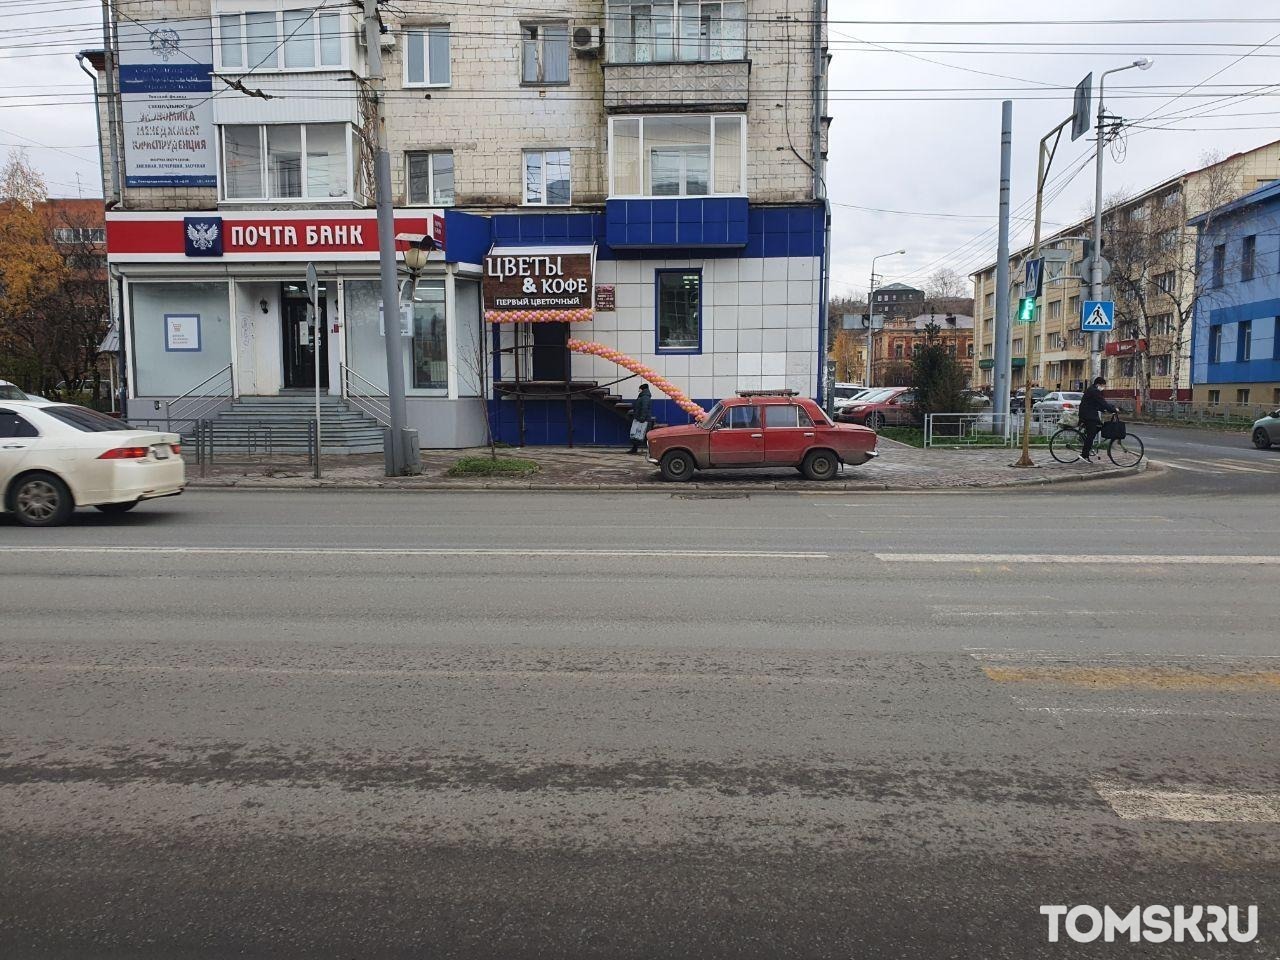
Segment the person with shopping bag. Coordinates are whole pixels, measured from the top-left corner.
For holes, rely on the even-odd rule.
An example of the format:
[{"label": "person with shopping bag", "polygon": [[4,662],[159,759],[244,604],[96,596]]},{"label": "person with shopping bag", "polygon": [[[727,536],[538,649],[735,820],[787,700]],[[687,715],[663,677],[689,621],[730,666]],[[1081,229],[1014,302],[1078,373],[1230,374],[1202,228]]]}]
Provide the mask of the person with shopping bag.
[{"label": "person with shopping bag", "polygon": [[631,443],[629,454],[639,454],[639,445],[644,442],[648,430],[652,407],[652,401],[649,384],[642,383],[631,409],[631,424],[629,436]]}]

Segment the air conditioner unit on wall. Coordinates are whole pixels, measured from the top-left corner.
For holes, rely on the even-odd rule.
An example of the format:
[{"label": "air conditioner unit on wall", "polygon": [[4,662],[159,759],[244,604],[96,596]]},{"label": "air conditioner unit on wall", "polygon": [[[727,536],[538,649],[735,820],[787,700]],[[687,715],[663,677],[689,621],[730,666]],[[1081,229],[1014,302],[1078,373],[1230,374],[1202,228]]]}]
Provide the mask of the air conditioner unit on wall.
[{"label": "air conditioner unit on wall", "polygon": [[598,55],[603,45],[603,28],[599,26],[592,26],[583,25],[574,27],[572,34],[572,48],[580,54],[589,55]]}]

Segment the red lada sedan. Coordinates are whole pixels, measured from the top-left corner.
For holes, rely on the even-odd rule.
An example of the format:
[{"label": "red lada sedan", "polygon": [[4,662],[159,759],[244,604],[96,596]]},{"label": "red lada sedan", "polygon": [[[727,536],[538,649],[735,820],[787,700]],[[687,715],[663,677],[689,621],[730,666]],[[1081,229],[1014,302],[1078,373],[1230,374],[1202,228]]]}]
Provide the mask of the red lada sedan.
[{"label": "red lada sedan", "polygon": [[665,480],[688,481],[696,470],[721,468],[795,467],[811,480],[827,480],[836,476],[840,462],[858,466],[877,456],[875,432],[864,427],[832,423],[814,400],[798,397],[794,391],[745,391],[717,403],[700,423],[654,429],[647,436],[648,459],[659,466]]}]

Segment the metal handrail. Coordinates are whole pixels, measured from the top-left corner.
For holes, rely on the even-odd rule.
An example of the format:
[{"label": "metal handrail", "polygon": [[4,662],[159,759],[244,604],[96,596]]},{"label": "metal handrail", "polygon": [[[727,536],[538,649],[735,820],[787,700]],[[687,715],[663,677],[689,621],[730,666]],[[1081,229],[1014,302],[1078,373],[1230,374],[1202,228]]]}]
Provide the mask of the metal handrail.
[{"label": "metal handrail", "polygon": [[[340,364],[343,397],[384,426],[391,426],[391,412],[389,402],[383,403],[373,398],[389,396],[386,392],[358,374],[346,364]],[[363,393],[357,390],[353,391],[350,380],[356,381],[373,392]]]},{"label": "metal handrail", "polygon": [[[180,411],[179,420],[198,421],[218,402],[233,395],[234,379],[232,375],[232,364],[229,363],[173,400],[165,401],[166,425],[172,433],[173,407],[186,400],[194,404],[188,416],[188,411]],[[227,376],[226,393],[202,394],[196,395],[196,391],[225,375]]]}]

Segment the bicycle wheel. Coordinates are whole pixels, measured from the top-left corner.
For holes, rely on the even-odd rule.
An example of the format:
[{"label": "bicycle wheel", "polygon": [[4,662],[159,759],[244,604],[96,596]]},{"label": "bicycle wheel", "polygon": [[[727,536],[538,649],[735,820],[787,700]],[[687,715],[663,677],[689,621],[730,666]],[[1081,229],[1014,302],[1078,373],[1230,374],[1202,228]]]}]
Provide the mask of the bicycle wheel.
[{"label": "bicycle wheel", "polygon": [[1137,465],[1144,455],[1144,447],[1140,438],[1133,434],[1127,434],[1125,438],[1113,440],[1108,444],[1108,455],[1113,464],[1122,467],[1131,467]]},{"label": "bicycle wheel", "polygon": [[1050,452],[1054,459],[1061,463],[1072,463],[1079,460],[1082,446],[1082,438],[1078,431],[1068,428],[1062,428],[1053,434],[1049,444]]}]

